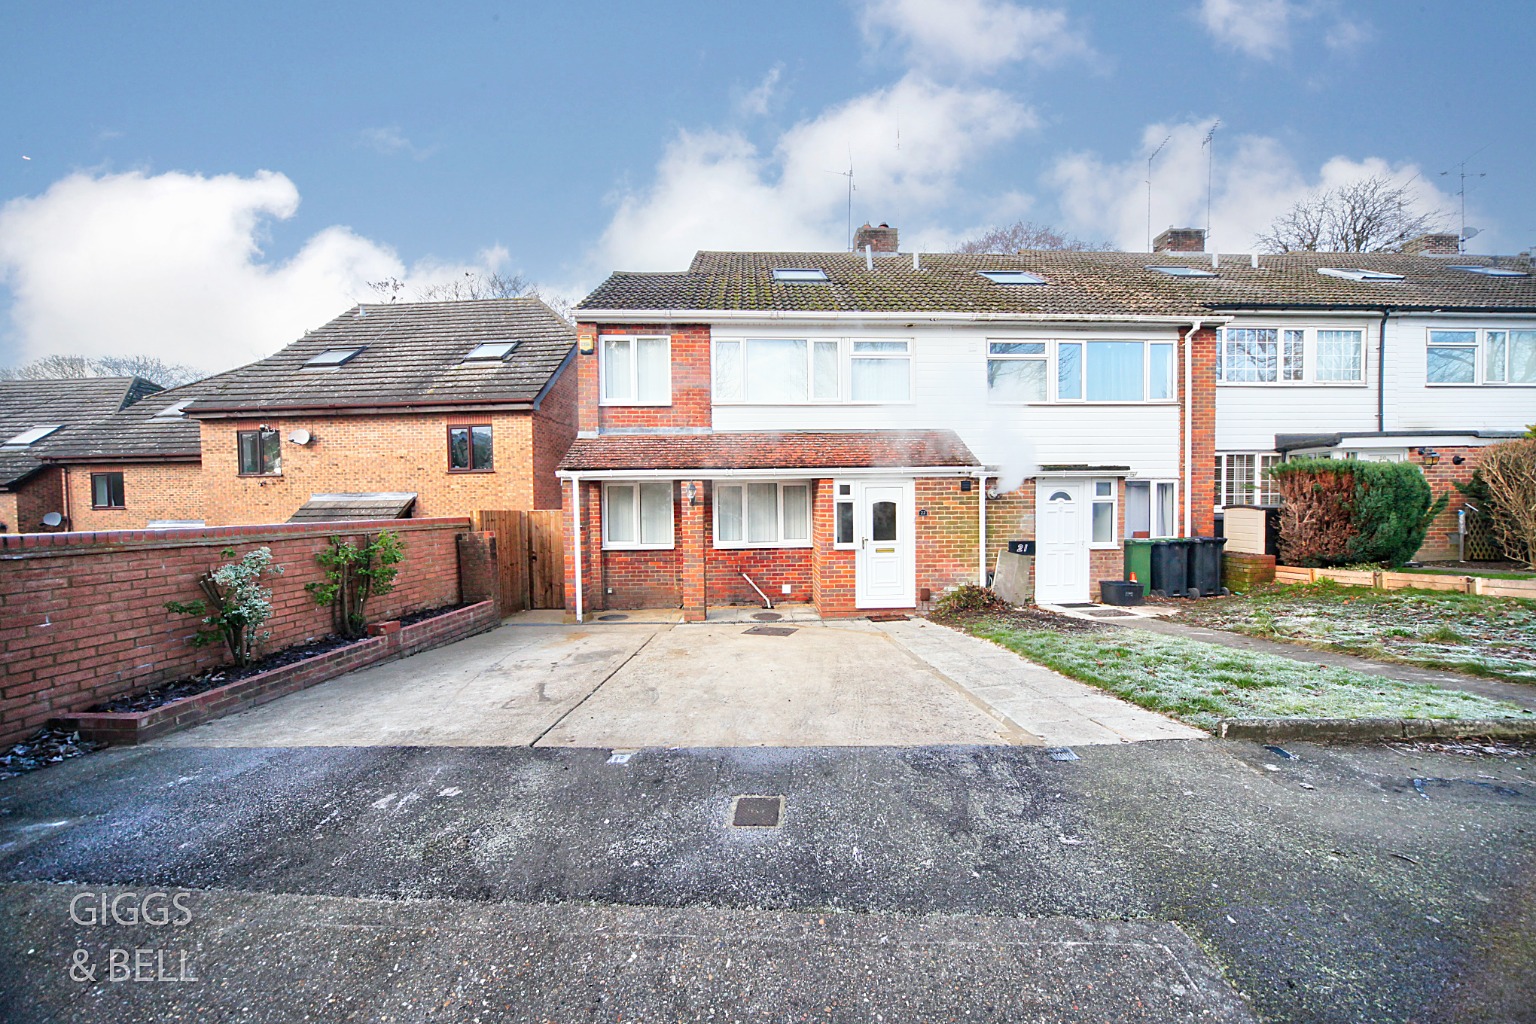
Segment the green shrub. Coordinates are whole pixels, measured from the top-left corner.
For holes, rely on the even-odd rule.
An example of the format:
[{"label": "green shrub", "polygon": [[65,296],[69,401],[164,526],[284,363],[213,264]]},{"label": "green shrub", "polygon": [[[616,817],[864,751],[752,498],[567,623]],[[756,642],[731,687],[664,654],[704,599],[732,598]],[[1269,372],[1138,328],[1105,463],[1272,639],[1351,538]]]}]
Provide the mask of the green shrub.
[{"label": "green shrub", "polygon": [[1399,566],[1411,559],[1423,543],[1430,523],[1448,504],[1449,492],[1435,499],[1420,469],[1411,463],[1306,458],[1289,461],[1269,470],[1285,502],[1280,516],[1280,558],[1288,564],[1323,567],[1356,564]]},{"label": "green shrub", "polygon": [[[200,617],[201,627],[190,642],[201,648],[224,641],[236,666],[244,667],[255,661],[261,647],[270,637],[270,632],[261,628],[272,614],[271,589],[259,585],[263,575],[282,575],[284,566],[274,564],[270,547],[262,546],[247,553],[243,558],[212,569],[198,578],[197,585],[206,597],[189,602],[167,601],[164,606],[168,611]],[[236,556],[234,548],[225,548],[220,557],[233,560]]]},{"label": "green shrub", "polygon": [[370,597],[389,593],[393,588],[405,547],[395,533],[384,531],[358,545],[332,536],[330,546],[317,553],[317,560],[325,570],[325,581],[307,583],[305,588],[319,605],[331,607],[336,631],[346,638],[362,636],[367,623],[365,607]]}]

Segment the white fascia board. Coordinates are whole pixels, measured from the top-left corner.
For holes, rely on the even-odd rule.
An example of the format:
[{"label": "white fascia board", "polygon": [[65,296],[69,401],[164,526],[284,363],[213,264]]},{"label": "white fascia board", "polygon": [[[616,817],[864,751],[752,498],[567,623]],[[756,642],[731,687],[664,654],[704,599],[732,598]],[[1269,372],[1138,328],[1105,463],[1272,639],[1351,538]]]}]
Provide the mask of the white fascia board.
[{"label": "white fascia board", "polygon": [[705,468],[673,470],[645,469],[623,470],[591,470],[557,471],[559,479],[604,480],[645,480],[748,479],[759,480],[904,477],[941,477],[974,478],[982,474],[996,475],[997,470],[983,466],[936,467],[771,469],[711,469]]},{"label": "white fascia board", "polygon": [[939,323],[943,324],[990,323],[1077,323],[1175,325],[1180,327],[1198,319],[1211,325],[1227,323],[1232,316],[1202,314],[1157,316],[1135,315],[999,313],[973,312],[892,312],[769,310],[653,310],[593,309],[575,311],[577,322],[608,323],[692,323],[726,321],[769,322],[834,322],[857,321],[891,323]]}]

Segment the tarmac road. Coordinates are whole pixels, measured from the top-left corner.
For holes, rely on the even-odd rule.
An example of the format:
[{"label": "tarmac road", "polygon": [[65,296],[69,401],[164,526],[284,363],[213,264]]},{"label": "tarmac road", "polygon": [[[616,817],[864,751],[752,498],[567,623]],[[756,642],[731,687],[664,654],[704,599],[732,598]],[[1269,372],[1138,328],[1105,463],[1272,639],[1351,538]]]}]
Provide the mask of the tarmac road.
[{"label": "tarmac road", "polygon": [[[0,784],[0,1018],[11,1021],[204,1019],[211,1020],[762,1020],[1237,1020],[1316,1021],[1516,1021],[1536,1018],[1536,757],[1477,757],[1404,748],[1293,746],[1290,760],[1251,743],[1159,741],[1079,748],[1079,761],[1053,761],[1040,747],[985,747],[645,750],[612,764],[607,750],[502,748],[145,748],[107,751]],[[181,931],[160,929],[147,945],[190,954],[198,983],[164,984],[70,980],[76,949],[104,968],[111,948],[145,945],[146,927],[72,923],[69,900],[111,887],[192,892],[193,919]],[[778,829],[732,829],[725,824],[733,796],[785,795],[784,821]]]}]

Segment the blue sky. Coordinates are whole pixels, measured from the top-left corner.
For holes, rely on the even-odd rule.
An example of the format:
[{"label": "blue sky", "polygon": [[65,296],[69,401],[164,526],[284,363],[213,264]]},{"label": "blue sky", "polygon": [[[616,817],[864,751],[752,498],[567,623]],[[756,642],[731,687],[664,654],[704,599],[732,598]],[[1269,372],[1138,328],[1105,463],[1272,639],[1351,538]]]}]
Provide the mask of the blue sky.
[{"label": "blue sky", "polygon": [[680,269],[696,247],[837,248],[846,242],[845,167],[855,168],[854,219],[898,224],[906,247],[941,248],[989,225],[1026,217],[1129,249],[1145,245],[1146,155],[1171,135],[1154,166],[1154,227],[1205,221],[1207,164],[1201,141],[1215,118],[1213,234],[1224,251],[1248,251],[1255,230],[1307,191],[1376,171],[1395,176],[1456,219],[1456,181],[1439,174],[1469,157],[1468,223],[1483,228],[1470,250],[1512,252],[1536,244],[1536,198],[1528,186],[1536,145],[1528,110],[1536,5],[1244,0],[1031,4],[989,0],[865,0],[739,4],[206,4],[61,4],[12,0],[0,10],[0,93],[8,98],[0,155],[0,365],[52,352],[149,352],[216,370],[271,351],[370,294],[365,282],[392,275],[418,286],[481,267],[525,274],[551,293],[576,298],[611,269]]}]

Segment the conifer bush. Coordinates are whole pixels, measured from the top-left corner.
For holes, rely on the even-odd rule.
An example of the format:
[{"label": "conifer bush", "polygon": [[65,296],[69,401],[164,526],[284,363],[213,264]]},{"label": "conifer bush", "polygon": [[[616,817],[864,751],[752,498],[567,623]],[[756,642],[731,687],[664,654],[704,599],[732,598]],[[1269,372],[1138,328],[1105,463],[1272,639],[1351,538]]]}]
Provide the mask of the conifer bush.
[{"label": "conifer bush", "polygon": [[1431,522],[1448,504],[1449,492],[1435,499],[1420,469],[1411,463],[1343,460],[1312,458],[1285,462],[1269,470],[1284,501],[1280,521],[1280,559],[1287,564],[1322,567],[1371,563],[1395,568],[1410,560],[1422,545]]}]

